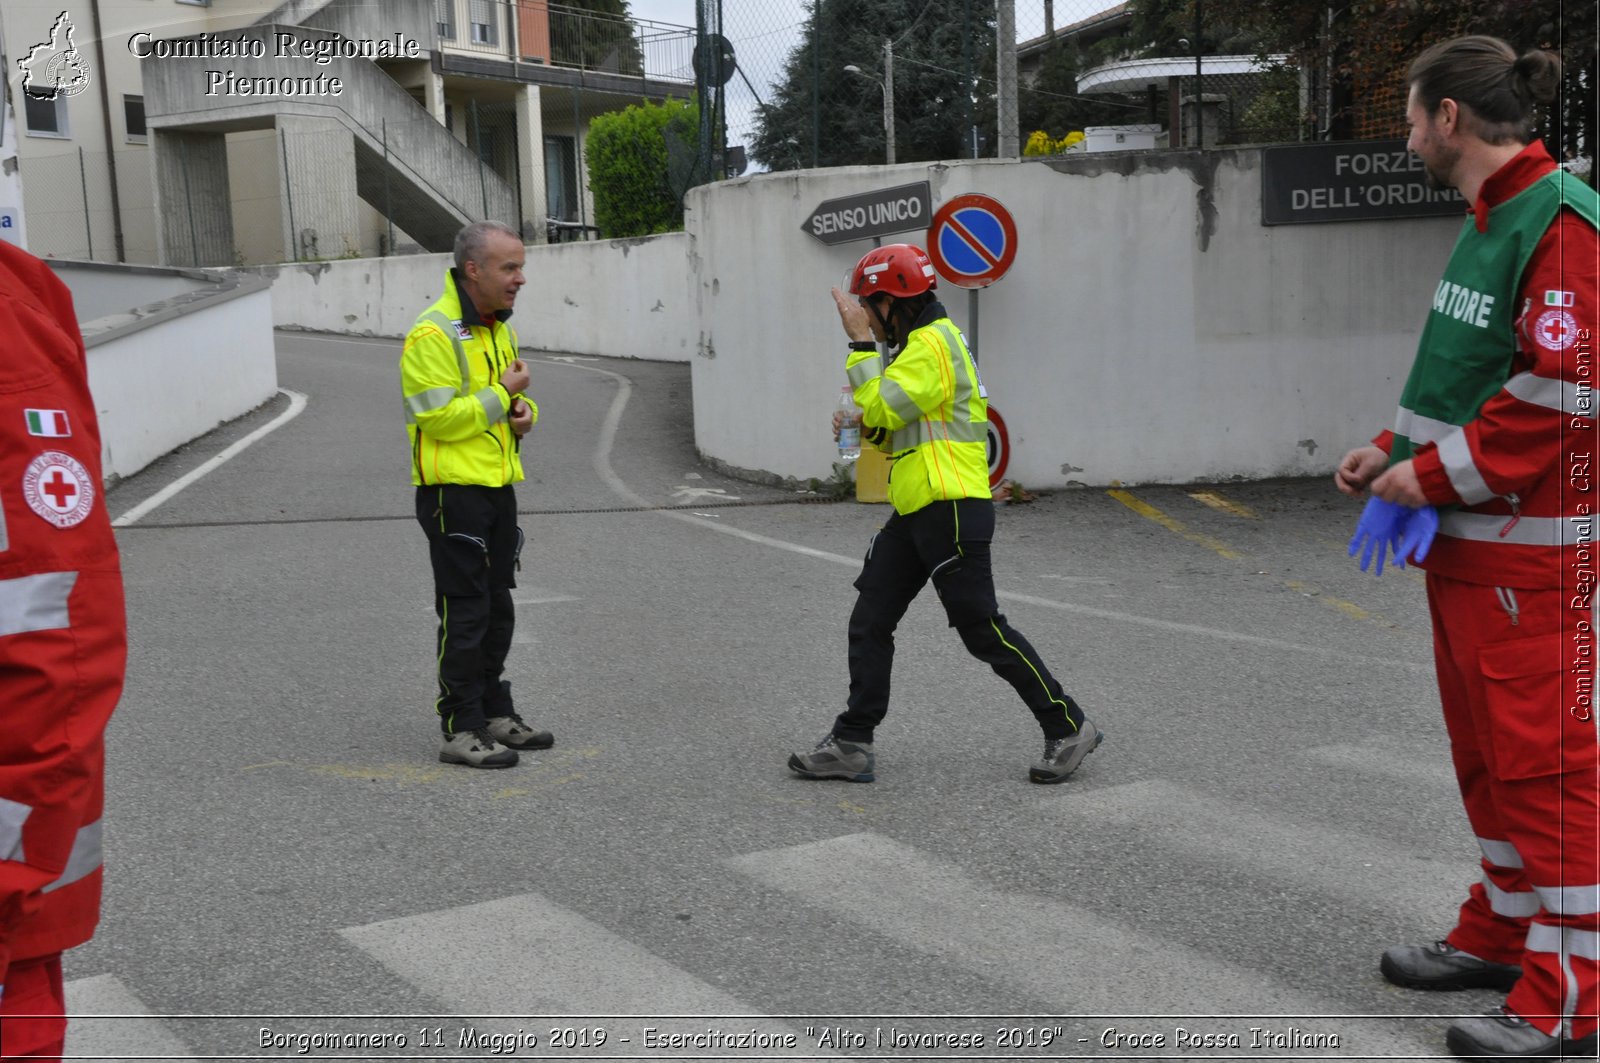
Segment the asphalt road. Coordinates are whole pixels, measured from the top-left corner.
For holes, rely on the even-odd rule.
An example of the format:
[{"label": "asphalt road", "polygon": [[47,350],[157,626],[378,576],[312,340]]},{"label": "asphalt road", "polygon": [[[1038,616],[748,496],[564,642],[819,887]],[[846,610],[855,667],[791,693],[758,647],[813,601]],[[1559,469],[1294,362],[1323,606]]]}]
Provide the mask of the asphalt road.
[{"label": "asphalt road", "polygon": [[[1446,1017],[1493,1007],[1489,992],[1429,996],[1388,987],[1375,968],[1384,946],[1442,937],[1478,865],[1448,764],[1431,671],[1426,603],[1414,572],[1362,575],[1343,550],[1360,508],[1322,480],[1060,492],[1000,509],[995,552],[1001,604],[1108,736],[1067,785],[1038,788],[1025,779],[1041,740],[1008,686],[966,655],[929,592],[900,629],[894,704],[878,739],[877,784],[807,783],[785,769],[786,755],[823,735],[846,692],[844,629],[860,557],[888,510],[719,477],[693,451],[687,366],[529,354],[542,418],[526,445],[519,625],[509,671],[523,716],[556,732],[558,745],[500,773],[440,765],[430,682],[434,628],[424,538],[414,522],[397,380],[398,343],[281,333],[280,397],[112,490],[128,592],[131,651],[126,693],[110,728],[105,917],[96,940],[68,955],[69,988],[78,1018],[68,1051],[100,1058],[485,1058],[494,1044],[544,1058],[874,1057],[1424,1058],[1442,1056]],[[148,509],[168,486],[275,422],[230,458]],[[646,1027],[692,1035],[677,1048]]]}]

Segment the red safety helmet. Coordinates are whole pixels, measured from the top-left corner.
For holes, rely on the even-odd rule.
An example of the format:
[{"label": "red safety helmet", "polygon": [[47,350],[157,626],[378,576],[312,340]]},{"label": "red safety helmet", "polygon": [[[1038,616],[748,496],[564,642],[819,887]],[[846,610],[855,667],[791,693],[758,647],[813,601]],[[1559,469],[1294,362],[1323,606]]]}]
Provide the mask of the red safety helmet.
[{"label": "red safety helmet", "polygon": [[931,260],[923,249],[911,244],[902,243],[886,245],[872,250],[862,257],[851,272],[848,291],[853,295],[864,296],[883,293],[898,297],[912,297],[936,288],[937,279]]}]

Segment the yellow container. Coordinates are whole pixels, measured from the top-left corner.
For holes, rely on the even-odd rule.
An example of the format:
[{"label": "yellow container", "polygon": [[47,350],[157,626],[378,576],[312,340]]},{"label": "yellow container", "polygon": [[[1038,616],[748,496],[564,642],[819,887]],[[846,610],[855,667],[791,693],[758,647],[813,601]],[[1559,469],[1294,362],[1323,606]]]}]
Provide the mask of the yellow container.
[{"label": "yellow container", "polygon": [[887,454],[877,448],[864,443],[860,456],[856,463],[856,501],[866,503],[882,503],[888,500],[887,494],[890,460]]}]

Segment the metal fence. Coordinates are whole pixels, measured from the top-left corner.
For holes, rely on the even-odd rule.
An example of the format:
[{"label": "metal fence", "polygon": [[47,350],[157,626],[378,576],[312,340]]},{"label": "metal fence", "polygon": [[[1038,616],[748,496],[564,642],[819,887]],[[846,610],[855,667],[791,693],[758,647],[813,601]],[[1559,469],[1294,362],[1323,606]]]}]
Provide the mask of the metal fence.
[{"label": "metal fence", "polygon": [[[1514,5],[1467,2],[1443,22],[1408,25],[1404,46],[1361,32],[1367,17],[1342,4],[1327,7],[1330,26],[1311,19],[1288,39],[1268,41],[1225,20],[1249,7],[1235,2],[1168,4],[1147,0],[1011,0],[1017,63],[1015,107],[1021,141],[1052,151],[1071,149],[1076,135],[1091,127],[1132,127],[1156,146],[1203,148],[1316,140],[1376,139],[1404,135],[1404,64],[1428,42],[1478,31],[1484,10],[1495,9],[1505,24],[1491,27],[1521,49],[1551,43],[1547,13],[1517,22]],[[738,58],[739,76],[728,90],[728,141],[758,144],[764,164],[776,168],[884,161],[892,120],[898,160],[998,155],[1001,146],[997,119],[1005,93],[996,59],[997,0],[912,0],[876,8],[891,13],[871,28],[888,36],[893,56],[849,18],[850,0],[813,0],[777,13],[763,0],[721,0],[721,22]],[[1592,3],[1584,43],[1565,30],[1568,78],[1563,114],[1542,124],[1548,139],[1593,149],[1595,104]],[[966,135],[954,146],[919,110],[929,95],[916,82],[944,75],[936,93],[945,127],[961,127]],[[892,118],[877,118],[887,95]],[[893,64],[893,92],[884,73]],[[1352,65],[1350,48],[1364,49]]]},{"label": "metal fence", "polygon": [[56,155],[29,155],[18,159],[24,188],[40,190],[27,196],[27,238],[30,251],[41,256],[103,261],[158,262],[152,173],[142,151],[119,152],[115,168],[119,207],[113,211],[111,190],[113,166],[107,153],[76,148]]},{"label": "metal fence", "polygon": [[640,19],[621,18],[544,0],[434,0],[436,28],[441,44],[487,57],[686,84],[694,83],[693,52],[695,41],[692,29]]}]

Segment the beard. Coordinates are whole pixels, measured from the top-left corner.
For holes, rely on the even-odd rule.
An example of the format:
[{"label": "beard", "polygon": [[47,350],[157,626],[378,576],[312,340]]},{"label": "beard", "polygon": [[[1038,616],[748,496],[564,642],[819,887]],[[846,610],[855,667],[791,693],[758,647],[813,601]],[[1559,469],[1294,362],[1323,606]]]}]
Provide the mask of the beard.
[{"label": "beard", "polygon": [[1452,149],[1435,145],[1432,161],[1424,160],[1424,171],[1428,187],[1435,191],[1442,191],[1454,188],[1452,174],[1460,160],[1462,152],[1458,149]]}]

